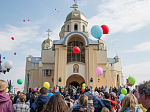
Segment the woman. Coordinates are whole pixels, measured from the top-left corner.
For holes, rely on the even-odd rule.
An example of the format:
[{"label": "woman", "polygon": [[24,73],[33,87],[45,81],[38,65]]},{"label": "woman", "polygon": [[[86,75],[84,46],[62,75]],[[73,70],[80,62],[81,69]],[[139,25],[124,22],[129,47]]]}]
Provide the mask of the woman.
[{"label": "woman", "polygon": [[29,106],[25,104],[26,99],[26,95],[22,94],[24,95],[20,95],[19,99],[20,103],[19,101],[18,103],[13,105],[13,112],[29,112]]},{"label": "woman", "polygon": [[72,112],[85,111],[82,109],[88,109],[88,97],[87,96],[83,94],[83,95],[80,96],[78,100],[78,105],[77,105],[74,107],[73,108]]},{"label": "woman", "polygon": [[122,107],[120,111],[118,112],[130,112],[128,111],[133,112],[143,112],[138,105],[138,102],[136,98],[133,94],[127,94],[124,98],[122,103]]},{"label": "woman", "polygon": [[73,104],[70,99],[70,97],[65,97],[65,102],[68,106],[70,109],[71,111],[73,107]]},{"label": "woman", "polygon": [[70,108],[67,106],[63,99],[61,95],[55,94],[57,95],[54,95],[51,97],[42,111],[43,112],[71,112]]}]

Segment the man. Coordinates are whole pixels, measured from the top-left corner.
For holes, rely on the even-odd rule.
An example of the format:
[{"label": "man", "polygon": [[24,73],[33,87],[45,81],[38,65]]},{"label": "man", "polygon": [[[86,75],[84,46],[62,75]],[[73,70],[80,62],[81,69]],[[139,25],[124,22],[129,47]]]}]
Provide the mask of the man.
[{"label": "man", "polygon": [[31,108],[30,112],[41,112],[42,108],[43,109],[50,97],[48,96],[48,92],[47,88],[43,87],[40,89],[40,95],[37,100],[38,101],[34,102],[31,106]]},{"label": "man", "polygon": [[144,83],[139,85],[138,87],[139,99],[141,103],[143,106],[144,107],[149,110],[146,111],[149,112],[150,112],[150,102],[149,104],[150,100],[150,80],[145,82]]},{"label": "man", "polygon": [[26,94],[26,102],[30,102],[29,103],[30,108],[33,102],[34,103],[35,96],[32,94],[32,90],[33,89],[29,88],[29,93]]},{"label": "man", "polygon": [[105,90],[105,89],[102,85],[101,89],[101,93],[102,91],[104,94]]},{"label": "man", "polygon": [[10,98],[7,94],[5,94],[6,89],[8,85],[7,85],[6,81],[2,80],[0,80],[0,112],[12,112],[12,102]]},{"label": "man", "polygon": [[118,92],[116,87],[115,85],[112,92],[115,92],[117,95]]},{"label": "man", "polygon": [[129,94],[130,90],[127,85],[126,91],[127,89],[127,94]]},{"label": "man", "polygon": [[120,96],[121,92],[122,86],[121,88],[121,85],[118,89],[118,93]]},{"label": "man", "polygon": [[14,104],[15,104],[20,95],[20,91],[18,91],[17,94],[14,99]]},{"label": "man", "polygon": [[116,94],[113,92],[110,93],[110,98],[109,99],[111,102],[111,108],[110,112],[112,112],[113,109],[116,110],[117,103],[116,98]]}]

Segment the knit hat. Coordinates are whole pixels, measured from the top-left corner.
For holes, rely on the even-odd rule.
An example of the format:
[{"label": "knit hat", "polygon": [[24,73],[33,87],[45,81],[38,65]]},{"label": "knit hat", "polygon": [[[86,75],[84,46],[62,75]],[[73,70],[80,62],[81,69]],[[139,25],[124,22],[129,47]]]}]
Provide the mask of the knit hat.
[{"label": "knit hat", "polygon": [[6,89],[8,85],[7,85],[6,81],[2,80],[0,80],[0,91],[2,91]]},{"label": "knit hat", "polygon": [[111,100],[114,100],[114,102],[116,98],[116,94],[113,92],[110,93],[111,96]]},{"label": "knit hat", "polygon": [[91,91],[86,92],[85,94],[88,98],[88,103],[92,103],[93,105],[93,96],[94,96]]},{"label": "knit hat", "polygon": [[116,97],[116,93],[112,92],[111,91],[110,96],[111,94],[115,96],[113,97]]}]

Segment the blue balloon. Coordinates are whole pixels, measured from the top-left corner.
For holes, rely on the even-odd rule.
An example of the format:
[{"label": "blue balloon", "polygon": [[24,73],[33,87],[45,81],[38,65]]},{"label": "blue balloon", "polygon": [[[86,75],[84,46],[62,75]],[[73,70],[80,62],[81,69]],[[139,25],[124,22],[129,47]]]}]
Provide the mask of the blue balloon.
[{"label": "blue balloon", "polygon": [[54,95],[53,93],[49,93],[48,96],[50,96],[50,97]]},{"label": "blue balloon", "polygon": [[120,94],[119,99],[121,100],[126,96],[124,94]]},{"label": "blue balloon", "polygon": [[91,32],[92,36],[98,39],[100,39],[103,33],[103,31],[101,27],[102,26],[96,25],[91,28]]}]

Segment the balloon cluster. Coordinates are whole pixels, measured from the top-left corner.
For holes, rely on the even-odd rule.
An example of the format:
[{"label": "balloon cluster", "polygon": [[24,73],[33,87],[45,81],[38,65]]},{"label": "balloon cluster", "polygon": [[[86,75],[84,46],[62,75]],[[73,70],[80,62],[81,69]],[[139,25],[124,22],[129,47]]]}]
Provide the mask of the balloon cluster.
[{"label": "balloon cluster", "polygon": [[103,33],[104,34],[108,34],[109,30],[108,26],[106,25],[98,26],[100,25],[96,25],[91,28],[91,32],[92,36],[96,38],[96,39],[100,39]]},{"label": "balloon cluster", "polygon": [[85,83],[83,83],[82,86],[81,92],[83,93],[85,90]]}]

